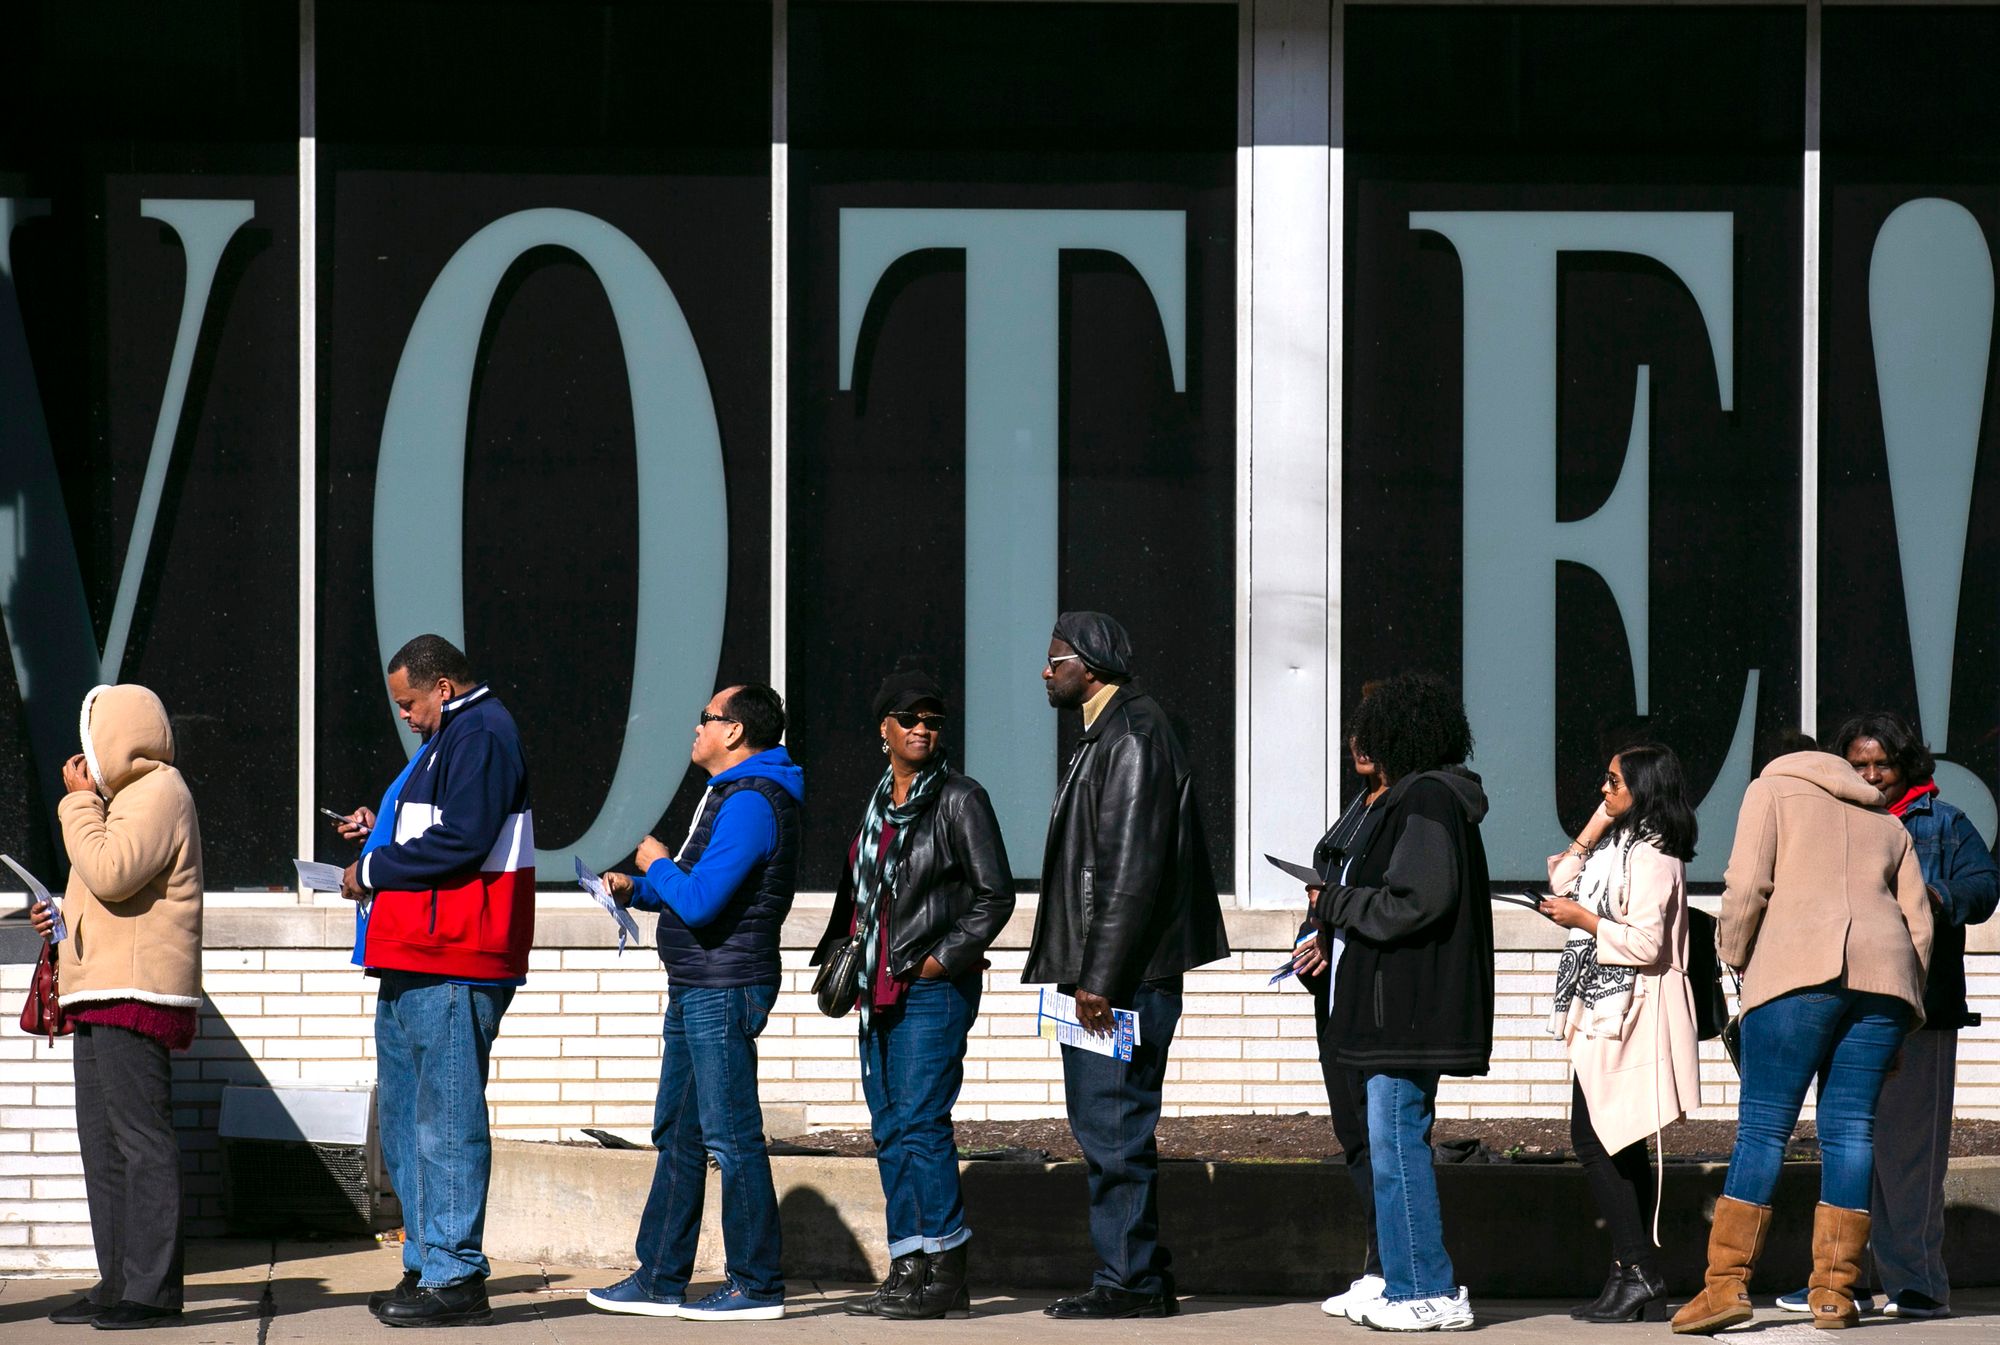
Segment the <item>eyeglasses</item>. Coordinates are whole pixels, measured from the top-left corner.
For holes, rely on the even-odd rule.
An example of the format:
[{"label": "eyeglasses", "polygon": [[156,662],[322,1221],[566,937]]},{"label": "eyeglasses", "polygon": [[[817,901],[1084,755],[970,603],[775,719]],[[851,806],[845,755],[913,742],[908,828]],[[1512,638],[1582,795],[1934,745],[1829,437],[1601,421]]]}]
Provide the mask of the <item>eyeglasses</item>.
[{"label": "eyeglasses", "polygon": [[740,723],[740,721],[727,716],[710,713],[704,709],[699,716],[697,727],[699,729],[713,722]]},{"label": "eyeglasses", "polygon": [[1068,655],[1049,656],[1046,660],[1046,666],[1053,668],[1057,665],[1064,662],[1081,659],[1083,655],[1073,653]]},{"label": "eyeglasses", "polygon": [[893,720],[903,729],[907,731],[920,725],[935,732],[941,730],[948,721],[948,716],[942,713],[921,713],[909,711],[892,712],[887,717]]}]

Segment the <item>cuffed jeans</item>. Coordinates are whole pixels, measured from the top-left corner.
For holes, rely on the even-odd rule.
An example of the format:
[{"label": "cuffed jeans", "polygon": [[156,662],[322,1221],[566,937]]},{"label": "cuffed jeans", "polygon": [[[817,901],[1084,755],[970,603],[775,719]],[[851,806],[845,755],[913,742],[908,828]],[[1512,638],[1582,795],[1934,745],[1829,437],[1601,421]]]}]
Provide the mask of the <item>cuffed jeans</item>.
[{"label": "cuffed jeans", "polygon": [[1454,1295],[1457,1289],[1454,1267],[1443,1245],[1440,1206],[1429,1137],[1433,1124],[1439,1076],[1436,1072],[1398,1071],[1366,1074],[1367,1113],[1375,1207],[1386,1298],[1392,1302]]},{"label": "cuffed jeans", "polygon": [[958,979],[917,979],[910,984],[899,1007],[875,1011],[859,1045],[862,1085],[870,1112],[880,1178],[885,1197],[889,1255],[893,1258],[919,1251],[934,1254],[962,1245],[970,1236],[965,1220],[951,1112],[961,1088],[968,1031],[977,1014],[983,971],[977,966]]},{"label": "cuffed jeans", "polygon": [[88,1297],[105,1308],[124,1300],[162,1308],[181,1308],[183,1301],[183,1265],[181,1156],[172,1121],[170,1068],[167,1048],[158,1040],[121,1027],[78,1023],[75,1030],[73,1061],[78,1139],[99,1278]]},{"label": "cuffed jeans", "polygon": [[375,1023],[380,1131],[386,1163],[404,1214],[403,1264],[427,1289],[490,1273],[490,1264],[482,1249],[491,1161],[491,1144],[485,1095],[491,1049],[515,990],[512,986],[458,984],[427,975],[385,970],[381,976]]},{"label": "cuffed jeans", "polygon": [[1954,1097],[1958,1033],[1952,1030],[1927,1030],[1911,1033],[1904,1042],[1901,1066],[1883,1085],[1876,1112],[1870,1235],[1877,1285],[1891,1297],[1913,1289],[1940,1303],[1949,1303],[1950,1284],[1942,1252],[1945,1202],[1944,1191]]},{"label": "cuffed jeans", "polygon": [[1795,991],[1754,1008],[1743,1016],[1738,1133],[1725,1185],[1725,1196],[1752,1204],[1768,1205],[1776,1188],[1785,1150],[1814,1075],[1821,1075],[1816,1114],[1822,1166],[1821,1202],[1850,1210],[1868,1210],[1872,1178],[1875,1110],[1886,1074],[1904,1037],[1912,1011],[1898,998],[1832,987]]},{"label": "cuffed jeans", "polygon": [[651,1296],[684,1294],[693,1270],[705,1198],[706,1156],[712,1154],[720,1170],[725,1267],[730,1282],[750,1300],[762,1303],[784,1300],[779,1215],[764,1134],[758,1090],[756,1039],[765,1026],[777,994],[776,985],[707,988],[670,986],[663,1028],[663,1052],[653,1131],[658,1156],[651,1189],[640,1221],[636,1245],[638,1286]]},{"label": "cuffed jeans", "polygon": [[1068,1120],[1087,1164],[1090,1235],[1102,1263],[1092,1283],[1148,1295],[1174,1293],[1170,1253],[1158,1243],[1157,1156],[1156,1136],[1167,1056],[1183,1003],[1180,976],[1142,983],[1127,1006],[1137,1013],[1140,1040],[1129,1063],[1065,1044],[1062,1052]]}]

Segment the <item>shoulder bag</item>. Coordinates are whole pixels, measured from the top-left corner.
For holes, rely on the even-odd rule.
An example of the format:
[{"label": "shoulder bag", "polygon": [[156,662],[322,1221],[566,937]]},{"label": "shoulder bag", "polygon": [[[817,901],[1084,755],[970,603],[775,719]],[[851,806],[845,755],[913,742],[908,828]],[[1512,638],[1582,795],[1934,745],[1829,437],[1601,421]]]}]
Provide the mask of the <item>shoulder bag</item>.
[{"label": "shoulder bag", "polygon": [[27,999],[22,1009],[19,1022],[22,1031],[35,1036],[45,1036],[51,1045],[57,1036],[71,1034],[73,1027],[59,1000],[56,944],[45,940],[30,982]]}]

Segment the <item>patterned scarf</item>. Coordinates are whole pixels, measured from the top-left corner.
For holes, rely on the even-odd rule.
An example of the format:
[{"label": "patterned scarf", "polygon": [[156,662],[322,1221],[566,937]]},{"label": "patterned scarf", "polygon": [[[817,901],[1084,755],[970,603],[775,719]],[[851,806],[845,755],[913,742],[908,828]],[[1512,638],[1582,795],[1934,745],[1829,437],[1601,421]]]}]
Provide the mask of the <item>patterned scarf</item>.
[{"label": "patterned scarf", "polygon": [[[865,1034],[873,1011],[873,989],[880,953],[882,896],[894,890],[896,872],[909,841],[912,824],[926,812],[934,801],[948,771],[941,752],[931,765],[915,777],[903,805],[893,805],[894,771],[886,769],[869,802],[853,864],[853,885],[856,903],[856,932],[863,937],[863,954],[856,969],[859,1028]],[[895,835],[884,853],[882,838],[885,825],[894,825]]]},{"label": "patterned scarf", "polygon": [[[1617,1036],[1632,1006],[1637,977],[1636,969],[1628,966],[1605,966],[1598,961],[1596,935],[1572,928],[1563,948],[1557,972],[1554,1004],[1549,1027],[1553,1035],[1566,1036],[1574,1004],[1580,1000],[1583,1013],[1579,1028],[1586,1036]],[[1628,888],[1631,848],[1642,840],[1636,828],[1598,843],[1579,878],[1576,900],[1603,919],[1616,921]]]}]

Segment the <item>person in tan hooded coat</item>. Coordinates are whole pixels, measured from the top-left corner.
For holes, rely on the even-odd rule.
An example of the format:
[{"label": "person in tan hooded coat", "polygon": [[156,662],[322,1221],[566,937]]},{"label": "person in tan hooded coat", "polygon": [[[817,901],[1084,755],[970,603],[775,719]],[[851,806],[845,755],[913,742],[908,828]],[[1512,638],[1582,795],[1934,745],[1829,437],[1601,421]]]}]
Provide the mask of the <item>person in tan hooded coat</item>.
[{"label": "person in tan hooded coat", "polygon": [[[183,1295],[180,1156],[172,1121],[169,1050],[186,1048],[194,1034],[200,999],[202,873],[199,829],[192,795],[175,767],[173,735],[165,708],[153,692],[139,685],[98,686],[84,698],[80,721],[81,752],[65,764],[58,816],[71,867],[63,905],[68,934],[59,948],[59,994],[76,1028],[73,1054],[79,1139],[100,1280],[86,1296],[49,1314],[52,1321],[111,1329],[156,1325],[180,1316]],[[46,907],[35,907],[35,923],[46,935],[51,924]]]},{"label": "person in tan hooded coat", "polygon": [[1924,985],[1933,932],[1931,905],[1908,830],[1883,807],[1881,795],[1841,757],[1813,750],[1780,756],[1746,790],[1727,871],[1717,949],[1723,963],[1742,971],[1739,1125],[1724,1192],[1714,1209],[1704,1290],[1673,1318],[1675,1332],[1709,1334],[1752,1317],[1747,1286],[1763,1246],[1785,1147],[1813,1078],[1819,1077],[1816,1114],[1822,1155],[1822,1187],[1814,1222],[1809,1302],[1816,1327],[1841,1328],[1859,1321],[1854,1292],[1869,1234],[1874,1112],[1883,1083],[1907,1032],[1922,1022]]}]

